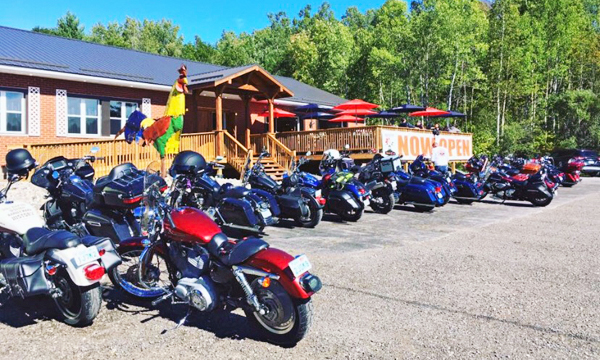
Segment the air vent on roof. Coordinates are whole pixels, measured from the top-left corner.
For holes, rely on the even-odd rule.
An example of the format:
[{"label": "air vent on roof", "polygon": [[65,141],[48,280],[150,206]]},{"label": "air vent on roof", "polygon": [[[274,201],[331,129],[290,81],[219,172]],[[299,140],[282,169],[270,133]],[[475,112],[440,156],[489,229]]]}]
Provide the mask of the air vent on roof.
[{"label": "air vent on roof", "polygon": [[130,74],[111,72],[102,70],[94,69],[79,68],[79,70],[87,72],[94,73],[109,75],[116,76],[128,77],[128,78],[144,80],[148,80],[150,81],[155,79],[151,77]]},{"label": "air vent on roof", "polygon": [[69,66],[67,65],[58,64],[43,62],[31,60],[22,59],[6,57],[0,57],[0,61],[7,61],[21,63],[27,64],[36,65],[48,66],[58,68],[69,68]]}]

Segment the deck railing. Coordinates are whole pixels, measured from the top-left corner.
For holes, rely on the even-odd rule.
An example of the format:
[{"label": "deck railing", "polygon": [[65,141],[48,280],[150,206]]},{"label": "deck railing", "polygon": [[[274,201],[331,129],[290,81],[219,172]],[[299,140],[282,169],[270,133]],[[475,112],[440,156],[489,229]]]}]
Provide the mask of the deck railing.
[{"label": "deck railing", "polygon": [[248,149],[244,146],[234,137],[226,131],[223,131],[224,143],[224,156],[229,164],[233,167],[239,172],[242,172],[245,159],[248,155]]},{"label": "deck railing", "polygon": [[296,158],[296,152],[290,149],[278,139],[277,139],[275,134],[264,133],[266,134],[258,134],[250,136],[251,148],[254,155],[258,155],[262,153],[263,149],[270,153],[272,159],[284,169],[289,170],[291,165],[291,161]]},{"label": "deck railing", "polygon": [[296,132],[285,132],[276,134],[277,139],[286,147],[299,153],[305,153],[309,151],[316,153],[321,153],[326,150],[331,148],[342,149],[347,143],[352,151],[363,151],[381,147],[381,141],[380,134],[377,126],[364,126],[366,127],[346,128],[341,128]]},{"label": "deck railing", "polygon": [[[107,175],[114,166],[127,162],[133,163],[138,168],[144,168],[153,161],[160,160],[158,152],[151,146],[140,146],[136,144],[129,144],[122,140],[107,140],[109,139],[80,142],[74,142],[24,145],[38,162],[42,163],[56,156],[63,156],[67,158],[79,158],[90,154],[91,147],[98,147],[99,151],[95,155],[100,158],[94,164],[94,168],[96,173],[96,177]],[[182,135],[180,145],[180,150],[194,150],[204,155],[207,160],[214,160],[215,156],[215,132],[203,133],[186,134]],[[175,155],[167,155],[168,163]]]}]

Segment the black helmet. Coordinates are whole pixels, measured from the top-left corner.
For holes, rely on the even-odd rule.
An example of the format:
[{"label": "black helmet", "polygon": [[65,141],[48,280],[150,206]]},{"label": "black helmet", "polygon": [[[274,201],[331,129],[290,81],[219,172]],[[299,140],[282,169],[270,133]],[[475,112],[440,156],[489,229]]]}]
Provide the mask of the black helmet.
[{"label": "black helmet", "polygon": [[15,149],[8,152],[6,156],[6,169],[9,175],[14,174],[21,176],[27,176],[30,170],[34,169],[37,163],[28,150],[24,149]]},{"label": "black helmet", "polygon": [[168,173],[173,177],[180,174],[192,174],[197,172],[206,168],[206,162],[203,156],[197,152],[191,151],[181,151],[174,159],[172,165]]}]

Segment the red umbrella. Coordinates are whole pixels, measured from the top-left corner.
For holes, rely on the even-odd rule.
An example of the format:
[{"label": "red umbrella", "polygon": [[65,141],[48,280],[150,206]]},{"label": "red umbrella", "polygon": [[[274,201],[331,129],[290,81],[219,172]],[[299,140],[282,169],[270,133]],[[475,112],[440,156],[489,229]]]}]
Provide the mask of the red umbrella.
[{"label": "red umbrella", "polygon": [[[273,112],[273,116],[276,118],[294,118],[298,116],[295,113],[289,112],[278,108],[274,108]],[[269,117],[269,111],[265,111],[264,113],[258,114],[258,116],[263,117]]]},{"label": "red umbrella", "polygon": [[346,122],[360,122],[364,121],[364,119],[359,117],[357,117],[350,115],[340,115],[328,121],[331,122],[341,122],[339,123]]},{"label": "red umbrella", "polygon": [[432,107],[428,107],[425,109],[426,110],[413,112],[408,115],[411,117],[419,117],[438,116],[447,115],[451,113],[438,109]]},{"label": "red umbrella", "polygon": [[358,109],[354,110],[345,110],[335,114],[336,116],[343,115],[362,116],[378,114],[376,113],[378,112],[370,110],[366,109]]},{"label": "red umbrella", "polygon": [[370,103],[367,102],[359,99],[355,99],[338,105],[333,108],[333,109],[338,110],[348,110],[367,109],[371,109],[379,107],[379,105]]}]

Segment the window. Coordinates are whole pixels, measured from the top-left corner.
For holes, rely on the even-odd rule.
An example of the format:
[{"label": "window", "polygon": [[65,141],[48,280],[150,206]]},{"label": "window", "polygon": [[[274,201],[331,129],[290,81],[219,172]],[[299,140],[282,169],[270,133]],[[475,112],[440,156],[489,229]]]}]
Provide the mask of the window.
[{"label": "window", "polygon": [[68,97],[67,103],[68,111],[67,133],[71,135],[99,135],[100,133],[99,121],[100,105],[98,100],[72,97]]},{"label": "window", "polygon": [[132,102],[114,101],[110,101],[110,134],[115,135],[125,124],[130,115],[134,111],[138,108],[138,104]]},{"label": "window", "polygon": [[25,99],[24,94],[20,92],[0,91],[0,132],[4,133],[25,134]]}]

